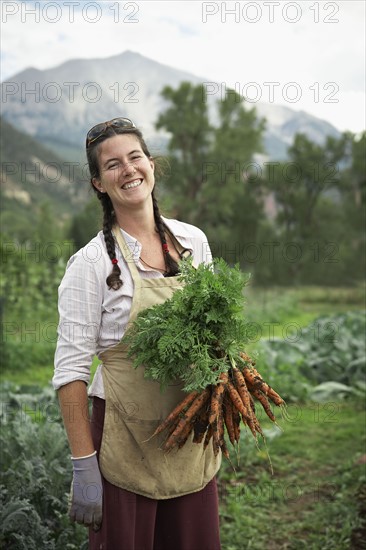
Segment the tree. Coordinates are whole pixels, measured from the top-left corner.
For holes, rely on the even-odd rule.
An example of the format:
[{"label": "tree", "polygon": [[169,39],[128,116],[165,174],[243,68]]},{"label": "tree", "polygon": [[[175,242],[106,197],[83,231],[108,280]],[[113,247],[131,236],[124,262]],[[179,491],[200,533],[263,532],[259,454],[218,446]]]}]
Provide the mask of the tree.
[{"label": "tree", "polygon": [[[356,259],[355,251],[349,252],[353,223],[361,230],[360,223],[350,220],[358,220],[361,213],[360,205],[362,194],[362,157],[352,135],[345,132],[338,140],[328,136],[323,145],[314,143],[303,134],[297,134],[293,144],[289,149],[289,163],[269,163],[267,170],[266,185],[268,190],[273,193],[277,211],[273,231],[274,237],[283,250],[293,243],[293,249],[298,248],[298,257],[297,261],[279,262],[273,266],[272,275],[283,283],[288,282],[296,282],[337,284],[350,281],[348,265]],[[356,236],[357,230],[352,235]]]},{"label": "tree", "polygon": [[343,259],[345,267],[345,271],[344,276],[348,282],[354,282],[364,278],[365,270],[365,255],[366,241],[365,237],[366,215],[366,132],[358,136],[351,133],[346,134],[348,155],[346,165],[341,175],[339,186],[341,197],[344,233],[344,246]]},{"label": "tree", "polygon": [[[225,98],[216,105],[218,122],[216,126],[210,125],[206,92],[202,85],[195,86],[184,81],[177,90],[167,87],[163,88],[162,95],[170,104],[165,112],[160,115],[156,125],[157,129],[164,129],[170,133],[168,149],[170,153],[171,175],[166,184],[166,189],[174,196],[175,212],[176,217],[204,228],[216,255],[226,257],[229,250],[232,259],[232,243],[252,232],[251,224],[256,224],[260,218],[262,206],[258,189],[254,190],[253,182],[250,178],[250,170],[245,166],[253,160],[254,153],[262,151],[261,141],[265,122],[256,119],[255,109],[245,110],[244,100],[232,90],[228,90]],[[252,214],[250,220],[248,205]]]},{"label": "tree", "polygon": [[202,166],[208,159],[209,144],[212,128],[209,124],[206,99],[204,87],[200,85],[195,87],[188,82],[183,82],[176,91],[168,85],[162,91],[161,96],[171,105],[159,117],[156,124],[157,129],[165,129],[170,135],[168,150],[170,154],[171,172],[172,176],[169,178],[167,186],[175,196],[175,209],[178,217],[183,217],[187,214],[185,204],[188,199],[191,208],[187,220],[193,223],[199,214],[200,208],[200,196],[202,188]]},{"label": "tree", "polygon": [[76,250],[81,248],[94,237],[101,228],[102,224],[102,208],[96,197],[93,197],[84,207],[81,212],[75,215],[72,219],[67,234],[70,239],[74,242]]},{"label": "tree", "polygon": [[283,227],[287,239],[293,238],[306,240],[311,232],[311,228],[317,203],[323,194],[339,187],[340,175],[339,164],[345,153],[346,140],[344,136],[338,140],[332,137],[328,136],[324,145],[313,143],[305,134],[296,134],[293,145],[288,148],[289,162],[285,163],[273,163],[268,165],[267,186],[273,191],[278,208],[277,222]]},{"label": "tree", "polygon": [[225,98],[217,103],[218,115],[218,125],[214,128],[213,133],[211,160],[207,170],[208,175],[206,179],[204,190],[204,213],[203,220],[206,231],[212,240],[221,238],[218,253],[228,260],[238,261],[243,264],[243,257],[241,253],[241,245],[255,242],[259,224],[263,216],[263,198],[261,178],[256,176],[255,154],[263,152],[262,137],[265,126],[264,120],[257,120],[255,108],[247,110],[243,99],[235,91],[228,89]]}]

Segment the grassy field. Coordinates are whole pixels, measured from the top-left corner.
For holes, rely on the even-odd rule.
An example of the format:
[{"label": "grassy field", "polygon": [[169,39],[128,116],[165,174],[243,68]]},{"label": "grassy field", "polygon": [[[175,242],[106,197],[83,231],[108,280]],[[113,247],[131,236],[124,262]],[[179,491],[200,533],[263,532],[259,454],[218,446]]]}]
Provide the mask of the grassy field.
[{"label": "grassy field", "polygon": [[[288,419],[278,420],[284,432],[268,427],[267,449],[261,443],[258,450],[247,433],[242,439],[240,463],[234,474],[228,462],[222,465],[219,478],[221,526],[223,550],[285,550],[319,549],[340,550],[365,548],[366,526],[361,519],[361,508],[365,512],[366,499],[365,456],[365,419],[361,402],[305,404],[290,406]],[[272,475],[267,451],[270,455],[273,469]],[[237,457],[232,452],[234,464]]]},{"label": "grassy field", "polygon": [[245,315],[248,321],[261,324],[262,330],[258,333],[264,338],[268,338],[272,334],[276,337],[285,337],[285,326],[291,323],[303,328],[317,317],[324,315],[331,315],[353,310],[365,309],[366,286],[362,285],[353,288],[329,287],[305,287],[291,288],[277,287],[265,288],[247,287],[246,292],[246,298]]}]

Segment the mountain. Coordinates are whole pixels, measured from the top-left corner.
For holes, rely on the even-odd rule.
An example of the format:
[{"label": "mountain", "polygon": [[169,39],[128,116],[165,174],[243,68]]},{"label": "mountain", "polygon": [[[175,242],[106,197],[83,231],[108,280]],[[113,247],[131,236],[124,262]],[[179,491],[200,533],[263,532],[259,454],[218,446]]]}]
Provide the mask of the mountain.
[{"label": "mountain", "polygon": [[[165,84],[176,88],[182,80],[196,84],[213,82],[209,78],[199,77],[162,64],[134,52],[128,51],[121,54],[103,59],[74,59],[47,70],[28,68],[1,84],[3,117],[17,128],[40,140],[63,157],[81,162],[86,131],[97,122],[120,116],[128,116],[141,128],[146,138],[154,141],[152,148],[164,149],[168,136],[162,132],[157,133],[154,127],[155,121],[165,105],[160,93]],[[322,142],[326,135],[339,136],[339,131],[329,123],[306,113],[286,107],[258,102],[254,104],[260,117],[267,117],[267,126],[264,142],[268,157],[272,159],[285,158],[287,147],[291,143],[296,132],[305,132],[313,141]],[[215,118],[215,101],[220,98],[219,93],[217,97],[209,95],[209,107],[213,123]]]},{"label": "mountain", "polygon": [[56,225],[60,225],[84,205],[88,195],[88,184],[80,166],[63,160],[31,137],[14,128],[0,117],[0,150],[2,163],[1,170],[1,196],[2,230],[10,234],[25,235],[36,221],[41,206],[45,203],[50,204]]},{"label": "mountain", "polygon": [[268,122],[268,127],[264,139],[265,147],[271,159],[281,159],[286,158],[287,148],[292,144],[295,134],[300,132],[306,134],[309,139],[317,143],[323,143],[327,135],[337,138],[340,137],[340,132],[328,122],[318,118],[302,110],[296,111],[287,107],[279,105],[275,106],[271,104],[263,103],[257,103],[256,107],[258,115],[262,118],[266,118]]}]

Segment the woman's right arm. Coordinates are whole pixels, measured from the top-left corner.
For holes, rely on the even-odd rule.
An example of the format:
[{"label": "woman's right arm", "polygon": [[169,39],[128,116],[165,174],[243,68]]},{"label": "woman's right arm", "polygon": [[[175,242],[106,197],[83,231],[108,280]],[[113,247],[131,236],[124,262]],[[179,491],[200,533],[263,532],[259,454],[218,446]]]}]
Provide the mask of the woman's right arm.
[{"label": "woman's right arm", "polygon": [[69,516],[71,520],[92,527],[96,530],[100,528],[102,517],[103,485],[92,437],[88,409],[87,385],[90,378],[90,367],[95,352],[101,321],[102,297],[102,286],[93,263],[87,261],[87,257],[79,253],[70,262],[59,288],[59,314],[58,339],[55,357],[55,369],[53,384],[58,393],[60,406],[72,456],[73,476],[69,504]]},{"label": "woman's right arm", "polygon": [[60,404],[61,412],[69,443],[73,458],[88,456],[94,452],[94,445],[92,440],[89,415],[88,406],[87,385],[81,380],[76,380],[61,387],[58,391],[58,396]]},{"label": "woman's right arm", "polygon": [[87,385],[90,380],[90,367],[95,353],[101,325],[102,299],[103,287],[95,264],[87,261],[87,255],[79,252],[70,261],[60,285],[58,306],[59,312],[58,338],[55,356],[55,370],[53,378],[53,385],[58,394],[62,415],[73,455],[77,456],[82,449],[90,447],[91,438],[88,411]]}]

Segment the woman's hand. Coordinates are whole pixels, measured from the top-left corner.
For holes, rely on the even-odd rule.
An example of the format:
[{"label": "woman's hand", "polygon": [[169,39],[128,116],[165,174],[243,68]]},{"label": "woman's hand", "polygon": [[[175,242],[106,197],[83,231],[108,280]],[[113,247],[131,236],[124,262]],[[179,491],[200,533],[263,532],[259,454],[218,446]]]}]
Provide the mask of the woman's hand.
[{"label": "woman's hand", "polygon": [[72,458],[73,468],[73,479],[71,489],[69,512],[69,516],[72,521],[88,526],[92,526],[95,531],[99,530],[102,520],[102,502],[103,492],[102,481],[96,454],[96,450],[92,455],[86,457]]}]

